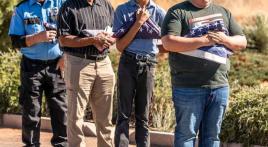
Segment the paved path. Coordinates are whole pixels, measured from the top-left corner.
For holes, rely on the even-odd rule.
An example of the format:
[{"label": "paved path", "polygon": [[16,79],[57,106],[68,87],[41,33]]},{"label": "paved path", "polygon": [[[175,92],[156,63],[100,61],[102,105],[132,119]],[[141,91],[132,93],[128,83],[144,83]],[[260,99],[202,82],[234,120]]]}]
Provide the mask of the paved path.
[{"label": "paved path", "polygon": [[[21,142],[21,130],[19,129],[4,128],[0,128],[0,147],[22,147],[23,145]],[[41,132],[41,147],[51,147],[50,143],[50,139],[52,135],[52,133],[48,132]],[[97,141],[95,137],[86,137],[86,139],[87,147],[97,147],[96,142],[97,144]],[[130,145],[130,147],[134,147],[134,145]]]}]

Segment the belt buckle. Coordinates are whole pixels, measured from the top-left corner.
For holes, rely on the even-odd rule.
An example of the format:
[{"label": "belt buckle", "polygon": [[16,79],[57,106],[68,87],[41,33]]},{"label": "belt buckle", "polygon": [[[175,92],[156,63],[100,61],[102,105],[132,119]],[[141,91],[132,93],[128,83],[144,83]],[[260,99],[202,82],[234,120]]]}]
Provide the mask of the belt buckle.
[{"label": "belt buckle", "polygon": [[97,56],[96,59],[96,61],[100,61],[100,60],[104,59],[104,56]]},{"label": "belt buckle", "polygon": [[145,57],[144,55],[145,60],[148,61],[152,58],[151,57],[148,53]]},{"label": "belt buckle", "polygon": [[142,60],[143,59],[143,55],[139,54],[136,54],[135,58],[137,59],[135,60]]}]

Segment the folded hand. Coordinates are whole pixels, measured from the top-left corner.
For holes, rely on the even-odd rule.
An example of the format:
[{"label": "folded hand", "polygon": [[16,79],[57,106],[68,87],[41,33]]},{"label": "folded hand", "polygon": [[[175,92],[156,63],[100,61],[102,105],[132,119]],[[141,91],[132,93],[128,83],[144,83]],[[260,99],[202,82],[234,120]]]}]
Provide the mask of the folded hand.
[{"label": "folded hand", "polygon": [[105,49],[108,48],[115,43],[115,38],[112,38],[110,35],[110,34],[104,32],[97,34],[97,36],[95,38],[95,42],[94,44],[97,49],[101,52]]}]

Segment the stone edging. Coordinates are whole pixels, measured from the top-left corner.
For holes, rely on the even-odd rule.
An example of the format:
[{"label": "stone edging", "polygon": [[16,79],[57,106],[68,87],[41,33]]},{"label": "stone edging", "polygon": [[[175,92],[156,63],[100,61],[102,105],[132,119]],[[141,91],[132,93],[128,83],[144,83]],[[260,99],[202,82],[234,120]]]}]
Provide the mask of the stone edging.
[{"label": "stone edging", "polygon": [[[152,144],[168,147],[168,146],[172,146],[173,142],[173,133],[167,133],[155,131],[150,131],[151,143]],[[2,125],[6,127],[15,128],[21,128],[21,115],[7,114],[3,114],[2,117]],[[83,128],[84,132],[86,136],[96,136],[96,129],[94,123],[86,122],[85,121]],[[42,117],[41,120],[41,129],[45,131],[51,131],[51,129],[50,118],[44,117]],[[130,142],[134,143],[135,141],[135,132],[132,130],[130,130]]]},{"label": "stone edging", "polygon": [[[150,134],[151,144],[167,147],[171,147],[173,144],[174,137],[173,133],[169,133],[156,131],[150,131]],[[2,121],[0,124],[1,125],[6,127],[15,128],[21,128],[21,115],[7,114],[2,114],[0,120]],[[94,123],[86,122],[85,121],[83,128],[84,132],[86,136],[96,136],[96,129]],[[51,129],[50,118],[44,117],[42,117],[41,120],[41,129],[45,131],[51,131]],[[226,144],[228,143],[224,143],[220,146],[223,147],[243,147],[243,145],[241,144],[232,143]],[[130,142],[133,143],[135,142],[135,132],[132,130],[130,130]],[[268,146],[264,146],[254,145],[250,147],[266,147]]]}]

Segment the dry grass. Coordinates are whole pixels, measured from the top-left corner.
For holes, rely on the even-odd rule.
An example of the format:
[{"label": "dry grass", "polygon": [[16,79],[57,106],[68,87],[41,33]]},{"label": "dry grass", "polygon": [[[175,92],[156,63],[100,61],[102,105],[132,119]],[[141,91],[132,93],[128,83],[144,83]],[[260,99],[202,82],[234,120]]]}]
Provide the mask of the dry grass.
[{"label": "dry grass", "polygon": [[215,0],[216,3],[220,4],[229,9],[240,22],[245,22],[249,19],[247,18],[254,16],[252,15],[262,14],[267,16],[268,14],[268,0],[231,0]]},{"label": "dry grass", "polygon": [[[226,8],[230,10],[232,10],[231,11],[235,17],[235,18],[241,22],[245,22],[247,18],[257,14],[263,14],[268,16],[268,0],[214,0],[215,3],[222,5]],[[158,4],[167,10],[168,8],[177,3],[182,1],[184,0],[155,0],[157,4]],[[128,0],[111,0],[111,2],[113,5],[115,7],[120,4],[127,1]]]}]

